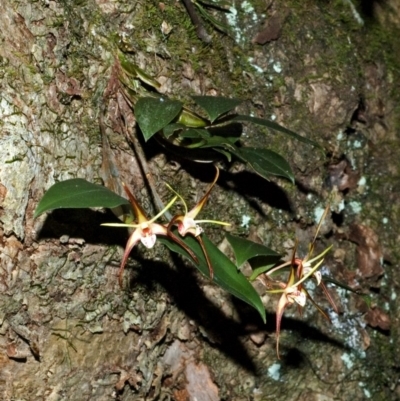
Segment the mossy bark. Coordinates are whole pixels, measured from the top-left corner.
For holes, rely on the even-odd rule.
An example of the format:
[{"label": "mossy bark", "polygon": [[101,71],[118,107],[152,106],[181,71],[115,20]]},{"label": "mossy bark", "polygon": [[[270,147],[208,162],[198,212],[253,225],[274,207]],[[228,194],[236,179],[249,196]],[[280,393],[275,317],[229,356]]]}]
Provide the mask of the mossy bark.
[{"label": "mossy bark", "polygon": [[[399,56],[400,10],[395,0],[372,2],[374,9],[347,1],[294,1],[273,2],[232,0],[231,12],[210,11],[230,25],[230,38],[205,25],[213,41],[206,45],[199,40],[181,1],[101,1],[22,2],[1,0],[0,95],[1,132],[0,193],[0,398],[6,400],[292,400],[392,400],[400,398],[398,379],[400,338],[398,249],[399,189]],[[276,360],[273,310],[277,299],[264,297],[270,319],[265,327],[255,312],[232,299],[160,246],[151,251],[136,250],[125,273],[125,288],[119,288],[117,272],[127,233],[98,227],[113,216],[99,211],[56,211],[35,221],[32,214],[41,196],[54,182],[78,176],[93,182],[104,182],[104,164],[99,120],[103,111],[112,154],[121,176],[148,210],[152,208],[131,138],[135,135],[134,118],[120,96],[113,68],[117,48],[123,48],[136,64],[158,80],[165,95],[186,101],[195,94],[219,95],[246,99],[241,111],[274,120],[322,144],[323,152],[252,127],[246,127],[245,144],[270,147],[289,159],[296,177],[296,186],[282,180],[266,182],[234,163],[227,165],[204,211],[204,217],[232,222],[232,232],[263,242],[285,255],[296,237],[304,254],[314,235],[319,214],[330,201],[332,212],[317,243],[318,249],[333,243],[334,249],[325,266],[333,277],[370,295],[370,311],[361,297],[342,290],[332,291],[342,313],[329,324],[310,306],[301,318],[292,307],[283,321],[281,336],[282,360]],[[171,197],[163,182],[169,182],[193,204],[203,194],[214,175],[213,167],[175,160],[150,142],[144,148],[161,198]],[[220,229],[209,228],[210,235],[229,253]],[[315,290],[315,299],[324,306],[324,298]]]}]

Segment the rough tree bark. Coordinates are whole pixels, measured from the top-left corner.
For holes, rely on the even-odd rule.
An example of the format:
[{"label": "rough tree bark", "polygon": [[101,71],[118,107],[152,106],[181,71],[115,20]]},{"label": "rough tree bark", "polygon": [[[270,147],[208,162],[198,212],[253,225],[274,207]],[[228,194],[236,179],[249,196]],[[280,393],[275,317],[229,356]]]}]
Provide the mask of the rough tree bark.
[{"label": "rough tree bark", "polygon": [[[360,2],[359,7],[351,1],[231,1],[231,11],[225,15],[233,36],[227,37],[205,25],[213,40],[208,45],[198,39],[182,2],[146,0],[30,1],[1,0],[0,29],[0,127],[0,398],[4,400],[308,400],[380,400],[399,399],[400,306],[398,257],[399,183],[399,7],[396,0]],[[204,214],[233,223],[231,231],[267,244],[285,255],[298,237],[303,253],[315,232],[317,216],[330,198],[332,209],[318,247],[333,243],[335,248],[325,263],[332,276],[371,295],[370,309],[362,298],[342,290],[332,290],[342,313],[329,325],[310,307],[301,318],[294,308],[288,310],[281,332],[282,361],[275,354],[274,313],[275,298],[263,296],[269,315],[266,327],[252,310],[228,296],[158,245],[151,253],[138,248],[125,272],[125,289],[118,288],[117,271],[127,233],[98,226],[113,217],[100,211],[57,211],[33,221],[33,212],[41,196],[54,182],[74,177],[102,183],[104,164],[99,119],[102,115],[112,154],[121,175],[148,208],[152,208],[130,139],[135,135],[134,118],[121,97],[113,71],[117,45],[124,48],[141,68],[156,77],[166,95],[187,100],[190,94],[215,94],[246,99],[243,110],[278,122],[321,143],[324,153],[247,126],[248,145],[264,143],[288,157],[297,178],[295,187],[281,179],[267,183],[235,164],[227,166]],[[170,197],[163,182],[171,182],[187,199],[198,199],[213,176],[212,168],[173,160],[151,143],[145,150],[162,199]],[[219,230],[210,229],[210,234],[229,252]],[[314,297],[323,304],[318,292]]]}]

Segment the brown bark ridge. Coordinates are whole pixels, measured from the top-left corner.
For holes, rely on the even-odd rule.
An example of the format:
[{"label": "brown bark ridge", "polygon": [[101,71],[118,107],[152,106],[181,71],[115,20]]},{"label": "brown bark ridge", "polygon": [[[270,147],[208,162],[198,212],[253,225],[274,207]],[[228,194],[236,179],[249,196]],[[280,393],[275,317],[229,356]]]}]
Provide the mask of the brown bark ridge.
[{"label": "brown bark ridge", "polygon": [[[359,8],[352,2],[230,0],[230,11],[206,10],[230,26],[230,36],[223,36],[204,20],[212,39],[208,45],[198,39],[182,2],[108,0],[24,2],[0,0],[0,153],[0,399],[5,400],[299,400],[387,400],[400,398],[399,370],[400,322],[398,225],[399,217],[399,31],[400,11],[396,0],[371,2],[373,7]],[[204,212],[205,217],[232,222],[232,232],[260,241],[285,254],[296,236],[300,252],[306,253],[321,212],[329,201],[333,210],[315,247],[335,244],[325,267],[334,278],[370,296],[371,310],[361,297],[341,289],[331,290],[341,312],[330,325],[309,307],[301,318],[294,307],[285,312],[280,338],[281,360],[275,358],[274,314],[277,298],[263,295],[269,317],[266,327],[253,312],[197,274],[195,269],[170,254],[160,245],[147,252],[139,246],[130,259],[123,290],[118,286],[117,271],[128,232],[99,226],[114,217],[100,210],[57,210],[33,220],[34,209],[44,192],[55,182],[79,176],[95,183],[106,182],[99,119],[101,112],[109,145],[110,159],[147,211],[153,208],[132,143],[135,133],[134,116],[120,91],[118,79],[113,74],[117,47],[123,48],[130,59],[158,81],[164,94],[189,102],[189,95],[219,95],[245,99],[241,112],[269,118],[321,143],[323,152],[247,125],[244,140],[249,146],[264,144],[289,159],[296,177],[295,187],[283,180],[265,181],[235,163],[227,164]],[[165,200],[171,197],[163,182],[168,182],[194,204],[214,175],[212,167],[192,165],[163,154],[161,149],[150,142],[143,147],[160,197]],[[252,41],[274,15],[285,16],[271,40]],[[210,229],[209,234],[229,253],[221,231]],[[315,300],[325,306],[322,293],[310,288]]]}]

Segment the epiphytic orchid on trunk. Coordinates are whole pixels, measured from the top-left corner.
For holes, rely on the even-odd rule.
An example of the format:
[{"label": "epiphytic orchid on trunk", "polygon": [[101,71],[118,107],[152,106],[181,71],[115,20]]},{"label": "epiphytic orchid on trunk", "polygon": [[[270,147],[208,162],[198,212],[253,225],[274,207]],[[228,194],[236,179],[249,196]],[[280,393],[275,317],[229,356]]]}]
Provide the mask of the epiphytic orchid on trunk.
[{"label": "epiphytic orchid on trunk", "polygon": [[184,244],[182,240],[175,235],[164,225],[154,222],[160,217],[173,205],[177,198],[177,195],[170,201],[164,209],[160,211],[157,215],[150,219],[147,218],[144,211],[128,188],[123,183],[123,187],[128,197],[137,220],[137,224],[119,223],[108,223],[102,224],[103,226],[122,227],[135,228],[126,245],[119,271],[119,283],[122,288],[122,282],[123,272],[128,258],[131,251],[139,241],[146,247],[150,249],[155,245],[157,237],[159,235],[167,237],[185,249],[195,262],[198,263],[198,259],[190,249]]},{"label": "epiphytic orchid on trunk", "polygon": [[231,224],[225,222],[213,220],[195,220],[195,219],[202,209],[210,195],[211,191],[218,179],[219,175],[219,170],[216,166],[216,175],[212,183],[204,195],[196,205],[189,212],[185,201],[171,186],[167,185],[170,190],[176,194],[176,196],[180,198],[184,207],[185,215],[175,215],[171,220],[168,226],[169,233],[173,225],[177,226],[179,234],[183,237],[189,234],[196,238],[202,249],[208,265],[210,277],[212,281],[214,275],[212,265],[204,245],[201,235],[203,231],[202,227],[198,224],[205,223],[210,223],[228,226]]},{"label": "epiphytic orchid on trunk", "polygon": [[[286,307],[291,305],[297,302],[300,314],[308,298],[321,314],[330,322],[330,319],[326,312],[315,302],[307,290],[304,288],[303,283],[311,277],[315,278],[318,286],[322,288],[324,293],[333,309],[338,313],[337,307],[321,278],[321,274],[318,270],[323,263],[325,254],[333,247],[329,246],[318,255],[311,259],[316,239],[323,221],[330,207],[327,207],[319,223],[313,240],[309,247],[309,251],[306,256],[302,259],[296,257],[297,241],[294,247],[291,260],[273,268],[258,278],[269,288],[277,285],[279,288],[270,289],[266,292],[273,293],[280,293],[282,294],[278,303],[276,314],[276,352],[279,359],[279,340],[282,316]],[[289,265],[289,276],[286,283],[273,281],[270,276],[278,271],[287,267]]]}]

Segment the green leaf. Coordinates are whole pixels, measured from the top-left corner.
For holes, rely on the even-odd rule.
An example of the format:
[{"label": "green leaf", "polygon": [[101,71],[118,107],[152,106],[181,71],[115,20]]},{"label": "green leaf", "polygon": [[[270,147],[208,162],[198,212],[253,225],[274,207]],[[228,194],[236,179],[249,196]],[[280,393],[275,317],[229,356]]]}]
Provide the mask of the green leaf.
[{"label": "green leaf", "polygon": [[122,52],[118,52],[118,56],[122,69],[131,76],[139,79],[143,82],[153,87],[154,88],[158,89],[161,87],[160,83],[146,73],[146,72],[130,61],[127,58]]},{"label": "green leaf", "polygon": [[266,265],[254,268],[252,273],[250,277],[249,276],[249,281],[253,281],[260,275],[266,272],[272,268],[275,264],[274,264],[271,263]]},{"label": "green leaf", "polygon": [[[203,232],[202,238],[214,271],[214,282],[223,289],[255,308],[260,314],[264,323],[266,320],[265,310],[260,297],[246,278],[227,257],[227,256],[218,249],[207,237]],[[167,246],[170,250],[179,254],[189,259],[198,269],[205,276],[209,277],[209,270],[201,247],[196,239],[189,235],[184,238],[180,237],[183,241],[195,254],[199,260],[199,264],[195,263],[184,249],[174,242],[166,238],[159,238],[159,241]],[[179,235],[175,229],[174,234]]]},{"label": "green leaf", "polygon": [[261,256],[256,256],[252,258],[248,261],[250,265],[252,270],[252,274],[250,275],[249,280],[251,282],[255,280],[258,276],[268,271],[277,266],[277,264],[281,258],[277,256],[259,255]]},{"label": "green leaf", "polygon": [[136,120],[141,130],[146,141],[152,137],[156,133],[168,125],[173,120],[176,118],[182,109],[183,105],[181,102],[164,98],[143,97],[138,100],[134,108]]},{"label": "green leaf", "polygon": [[233,154],[249,164],[254,170],[257,173],[264,178],[268,179],[271,175],[284,177],[288,179],[294,184],[294,176],[289,164],[282,156],[268,149],[256,148],[232,148],[234,147],[228,149]]},{"label": "green leaf", "polygon": [[272,257],[277,259],[281,256],[279,254],[267,247],[261,244],[245,239],[232,235],[228,233],[226,237],[230,244],[235,254],[236,262],[237,267],[239,267],[248,260],[257,256],[265,256]]},{"label": "green leaf", "polygon": [[233,117],[230,121],[247,122],[253,123],[259,125],[264,126],[275,131],[281,132],[301,142],[323,149],[320,145],[314,141],[300,135],[286,128],[275,122],[268,120],[250,116],[246,115],[238,115]]},{"label": "green leaf", "polygon": [[129,204],[128,200],[120,196],[103,186],[91,183],[83,179],[76,178],[54,184],[44,195],[40,201],[34,213],[34,219],[46,211],[59,208],[85,208],[96,207],[113,208],[125,204]]},{"label": "green leaf", "polygon": [[167,139],[171,136],[175,134],[177,131],[181,131],[186,128],[183,124],[177,123],[172,123],[164,127],[162,132],[163,136]]},{"label": "green leaf", "polygon": [[205,110],[211,122],[215,121],[219,117],[224,114],[232,110],[244,101],[241,100],[222,97],[206,96],[192,96],[193,100],[201,107]]}]

